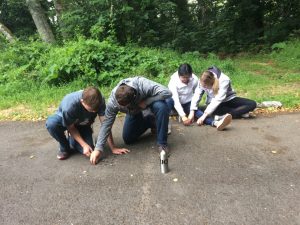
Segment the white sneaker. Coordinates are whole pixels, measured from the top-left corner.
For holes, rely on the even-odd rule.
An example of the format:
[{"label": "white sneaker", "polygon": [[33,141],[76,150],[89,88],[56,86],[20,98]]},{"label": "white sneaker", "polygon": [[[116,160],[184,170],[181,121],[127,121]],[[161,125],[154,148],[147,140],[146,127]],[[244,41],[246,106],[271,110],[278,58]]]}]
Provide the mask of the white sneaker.
[{"label": "white sneaker", "polygon": [[250,118],[250,114],[248,113],[244,113],[246,114],[242,114],[241,117],[242,118]]},{"label": "white sneaker", "polygon": [[171,133],[171,122],[169,120],[168,129],[168,135],[172,134]]},{"label": "white sneaker", "polygon": [[228,114],[224,115],[222,119],[216,123],[216,126],[218,131],[222,131],[225,127],[231,123],[232,119],[232,115],[231,114]]},{"label": "white sneaker", "polygon": [[214,121],[220,121],[222,119],[224,119],[222,118],[226,115],[215,115],[214,117]]}]

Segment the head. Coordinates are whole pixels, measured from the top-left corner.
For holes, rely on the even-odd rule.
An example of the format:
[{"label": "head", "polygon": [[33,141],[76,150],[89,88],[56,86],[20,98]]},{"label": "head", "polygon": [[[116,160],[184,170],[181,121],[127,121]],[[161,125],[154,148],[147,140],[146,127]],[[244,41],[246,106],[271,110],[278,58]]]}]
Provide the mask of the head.
[{"label": "head", "polygon": [[200,82],[201,86],[207,89],[212,89],[215,95],[216,94],[218,93],[219,85],[217,77],[216,79],[213,73],[209,71],[204,71],[206,72],[203,72],[200,78]]},{"label": "head", "polygon": [[192,68],[189,64],[185,63],[187,64],[181,64],[178,69],[178,71],[179,79],[180,79],[182,83],[188,84],[190,80],[190,79],[192,76]]},{"label": "head", "polygon": [[117,89],[115,93],[116,101],[117,99],[118,104],[122,106],[126,106],[133,103],[135,101],[136,95],[136,90],[133,88],[125,84],[121,84]]},{"label": "head", "polygon": [[99,90],[95,87],[88,87],[86,88],[85,88],[82,94],[81,102],[85,109],[90,112],[96,112],[98,111],[100,106],[102,102],[102,96]]}]

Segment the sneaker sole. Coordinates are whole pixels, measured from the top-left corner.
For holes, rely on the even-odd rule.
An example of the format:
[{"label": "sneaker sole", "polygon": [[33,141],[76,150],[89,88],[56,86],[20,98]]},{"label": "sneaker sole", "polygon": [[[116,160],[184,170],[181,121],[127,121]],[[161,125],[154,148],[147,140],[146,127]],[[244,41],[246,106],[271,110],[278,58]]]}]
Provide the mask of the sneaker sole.
[{"label": "sneaker sole", "polygon": [[228,115],[224,117],[223,123],[218,127],[217,128],[218,131],[222,131],[229,123],[230,125],[230,123],[232,120],[232,116],[233,115],[229,114]]},{"label": "sneaker sole", "polygon": [[250,115],[241,115],[241,118],[245,119],[249,119],[250,117]]},{"label": "sneaker sole", "polygon": [[57,155],[57,159],[61,160],[65,160],[70,157],[68,156],[66,156],[62,157]]}]

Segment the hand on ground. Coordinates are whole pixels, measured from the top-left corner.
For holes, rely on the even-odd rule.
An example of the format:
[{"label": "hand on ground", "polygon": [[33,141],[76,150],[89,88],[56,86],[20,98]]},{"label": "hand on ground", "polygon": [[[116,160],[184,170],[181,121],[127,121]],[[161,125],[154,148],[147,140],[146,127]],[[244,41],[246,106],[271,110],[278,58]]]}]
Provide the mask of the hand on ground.
[{"label": "hand on ground", "polygon": [[101,156],[101,152],[97,150],[94,150],[90,155],[90,160],[91,164],[96,165],[98,162]]},{"label": "hand on ground", "polygon": [[184,121],[183,122],[184,125],[187,126],[191,125],[192,124],[192,120],[188,118],[189,119],[187,119]]},{"label": "hand on ground", "polygon": [[114,148],[113,150],[112,148],[112,153],[115,154],[119,155],[122,154],[126,154],[130,152],[131,151],[125,148]]},{"label": "hand on ground", "polygon": [[204,124],[204,120],[201,116],[197,121],[197,124],[200,126]]}]

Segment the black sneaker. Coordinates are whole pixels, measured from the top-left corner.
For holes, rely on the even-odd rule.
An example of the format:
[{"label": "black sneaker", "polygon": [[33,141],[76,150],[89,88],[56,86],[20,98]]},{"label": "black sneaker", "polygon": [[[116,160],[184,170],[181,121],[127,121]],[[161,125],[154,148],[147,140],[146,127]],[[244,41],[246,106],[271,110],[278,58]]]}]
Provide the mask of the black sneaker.
[{"label": "black sneaker", "polygon": [[159,156],[162,150],[163,151],[164,150],[169,158],[170,154],[170,152],[168,146],[164,145],[159,145],[158,148]]},{"label": "black sneaker", "polygon": [[65,152],[63,152],[59,151],[57,155],[57,158],[60,160],[64,160],[68,158],[69,158],[70,154],[71,153]]}]

